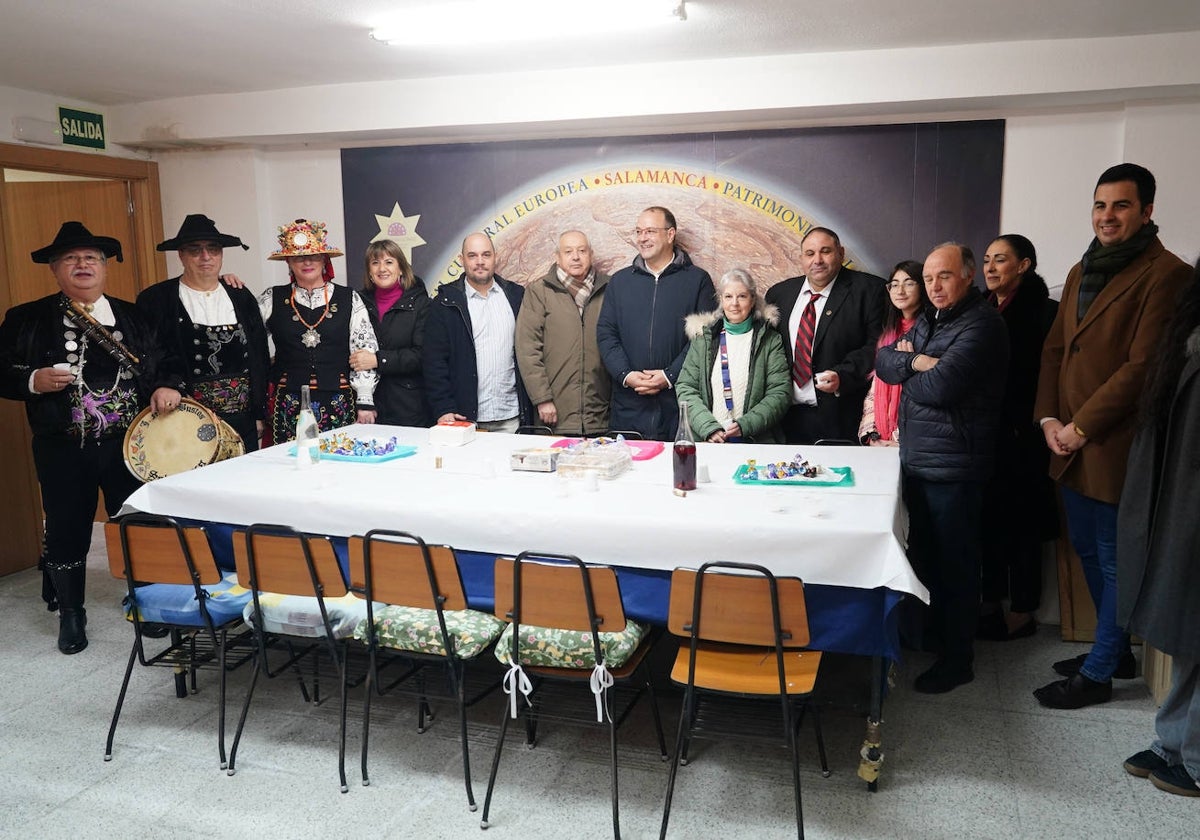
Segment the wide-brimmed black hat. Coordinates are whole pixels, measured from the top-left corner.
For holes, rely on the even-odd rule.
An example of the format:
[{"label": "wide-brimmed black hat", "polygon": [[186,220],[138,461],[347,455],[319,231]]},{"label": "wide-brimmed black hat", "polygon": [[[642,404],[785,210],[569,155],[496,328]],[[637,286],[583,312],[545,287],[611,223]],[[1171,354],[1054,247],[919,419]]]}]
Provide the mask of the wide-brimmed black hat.
[{"label": "wide-brimmed black hat", "polygon": [[123,261],[122,248],[121,244],[116,238],[93,235],[80,221],[69,221],[62,224],[53,242],[45,247],[31,252],[32,262],[39,264],[48,264],[58,255],[71,249],[88,247],[98,249],[107,257],[116,257],[118,262]]},{"label": "wide-brimmed black hat", "polygon": [[203,214],[189,214],[184,220],[176,236],[161,243],[156,246],[157,251],[164,251],[179,250],[181,246],[192,242],[203,241],[209,241],[217,243],[222,248],[235,247],[239,246],[248,251],[249,246],[245,244],[237,237],[219,232],[213,221]]}]

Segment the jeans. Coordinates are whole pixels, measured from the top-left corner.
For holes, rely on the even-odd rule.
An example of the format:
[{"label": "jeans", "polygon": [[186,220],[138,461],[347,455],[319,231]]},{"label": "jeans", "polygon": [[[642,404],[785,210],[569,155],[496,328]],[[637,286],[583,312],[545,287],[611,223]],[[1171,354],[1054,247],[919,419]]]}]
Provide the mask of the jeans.
[{"label": "jeans", "polygon": [[984,485],[980,482],[939,482],[908,475],[905,479],[905,498],[910,513],[910,548],[916,571],[931,592],[932,630],[941,637],[941,659],[957,668],[970,668],[973,663],[973,641],[978,621],[980,597],[981,531],[980,527]]},{"label": "jeans", "polygon": [[1116,544],[1117,506],[1087,497],[1066,487],[1061,488],[1071,544],[1080,558],[1084,576],[1096,610],[1097,620],[1093,647],[1079,672],[1092,681],[1107,682],[1111,680],[1120,658],[1129,649],[1129,637],[1116,625]]},{"label": "jeans", "polygon": [[1151,746],[1152,750],[1171,765],[1182,764],[1194,780],[1200,779],[1200,662],[1184,660],[1177,656],[1173,657],[1171,670],[1172,686],[1157,713],[1155,723],[1157,737]]}]

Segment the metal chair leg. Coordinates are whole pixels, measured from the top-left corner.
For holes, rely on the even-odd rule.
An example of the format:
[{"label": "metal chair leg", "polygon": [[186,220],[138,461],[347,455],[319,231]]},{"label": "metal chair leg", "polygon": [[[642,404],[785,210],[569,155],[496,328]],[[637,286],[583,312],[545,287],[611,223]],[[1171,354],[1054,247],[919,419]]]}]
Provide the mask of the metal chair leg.
[{"label": "metal chair leg", "polygon": [[116,729],[131,676],[133,668],[137,658],[138,648],[138,642],[135,638],[128,661],[127,666],[114,711],[107,738],[104,757],[104,761],[111,761],[112,755],[112,747]]},{"label": "metal chair leg", "polygon": [[685,694],[677,731],[677,736],[673,752],[670,758],[668,781],[664,805],[663,816],[659,836],[660,840],[665,840],[666,837],[676,778],[685,741],[685,733],[690,724],[690,717],[688,709],[691,698],[690,694]]},{"label": "metal chair leg", "polygon": [[495,752],[490,773],[481,821],[481,829],[489,828],[488,817],[502,751],[509,722],[509,710],[506,703],[502,712],[502,721],[499,733]]},{"label": "metal chair leg", "polygon": [[363,708],[363,723],[361,757],[361,773],[363,786],[369,786],[368,765],[368,753],[371,699],[375,673],[375,664],[373,659],[368,669],[365,681]]},{"label": "metal chair leg", "polygon": [[348,667],[346,646],[343,645],[339,659],[335,660],[341,674],[340,687],[340,716],[339,739],[339,769],[340,789],[342,793],[348,793],[348,787],[345,766],[347,703],[347,693]]},{"label": "metal chair leg", "polygon": [[264,664],[257,660],[257,654],[251,683],[247,692],[240,715],[229,757],[227,775],[231,776],[235,774],[235,768],[236,756],[253,694],[257,683],[260,671]]}]

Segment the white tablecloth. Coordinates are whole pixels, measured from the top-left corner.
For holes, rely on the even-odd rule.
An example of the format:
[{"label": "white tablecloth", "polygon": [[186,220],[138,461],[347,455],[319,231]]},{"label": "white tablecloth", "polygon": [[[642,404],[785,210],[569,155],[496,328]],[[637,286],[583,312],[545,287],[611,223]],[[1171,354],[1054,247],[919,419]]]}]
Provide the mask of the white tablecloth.
[{"label": "white tablecloth", "polygon": [[431,543],[447,543],[461,550],[514,554],[524,549],[575,554],[588,562],[664,570],[721,558],[761,563],[779,574],[797,576],[807,582],[861,588],[884,587],[929,599],[905,557],[906,514],[900,499],[899,457],[896,448],[801,447],[810,462],[853,468],[854,487],[745,486],[731,480],[738,466],[751,456],[763,462],[791,459],[797,447],[699,444],[698,461],[712,478],[682,499],[673,494],[670,449],[588,492],[584,482],[547,474],[509,471],[512,450],[549,444],[553,439],[483,432],[462,448],[430,446],[426,429],[354,425],[342,431],[358,437],[384,440],[392,435],[419,449],[414,456],[380,463],[325,462],[303,471],[282,445],[149,483],[131,496],[125,509],[238,525],[273,523],[336,536],[359,534],[376,527],[411,531]]}]

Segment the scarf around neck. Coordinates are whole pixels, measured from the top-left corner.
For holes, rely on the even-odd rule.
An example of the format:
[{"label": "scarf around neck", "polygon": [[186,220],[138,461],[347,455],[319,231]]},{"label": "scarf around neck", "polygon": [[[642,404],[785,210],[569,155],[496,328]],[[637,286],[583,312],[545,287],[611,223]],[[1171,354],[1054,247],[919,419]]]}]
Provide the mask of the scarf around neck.
[{"label": "scarf around neck", "polygon": [[1121,272],[1153,242],[1158,234],[1160,228],[1151,220],[1126,241],[1106,246],[1102,245],[1094,238],[1082,258],[1081,265],[1082,276],[1077,299],[1077,322],[1081,322],[1097,296],[1101,293],[1113,276]]},{"label": "scarf around neck", "polygon": [[[889,384],[876,377],[874,384],[874,410],[876,430],[882,440],[892,440],[898,425],[898,411],[902,387],[898,384]],[[916,317],[909,319],[901,317],[895,327],[882,336],[878,346],[888,346],[910,331],[916,322]]]},{"label": "scarf around neck", "polygon": [[402,297],[404,291],[402,286],[399,282],[394,285],[385,289],[378,286],[374,287],[374,296],[380,318]]},{"label": "scarf around neck", "polygon": [[595,275],[594,267],[583,280],[577,280],[565,272],[562,267],[556,269],[558,278],[572,296],[581,315],[594,289]]}]

